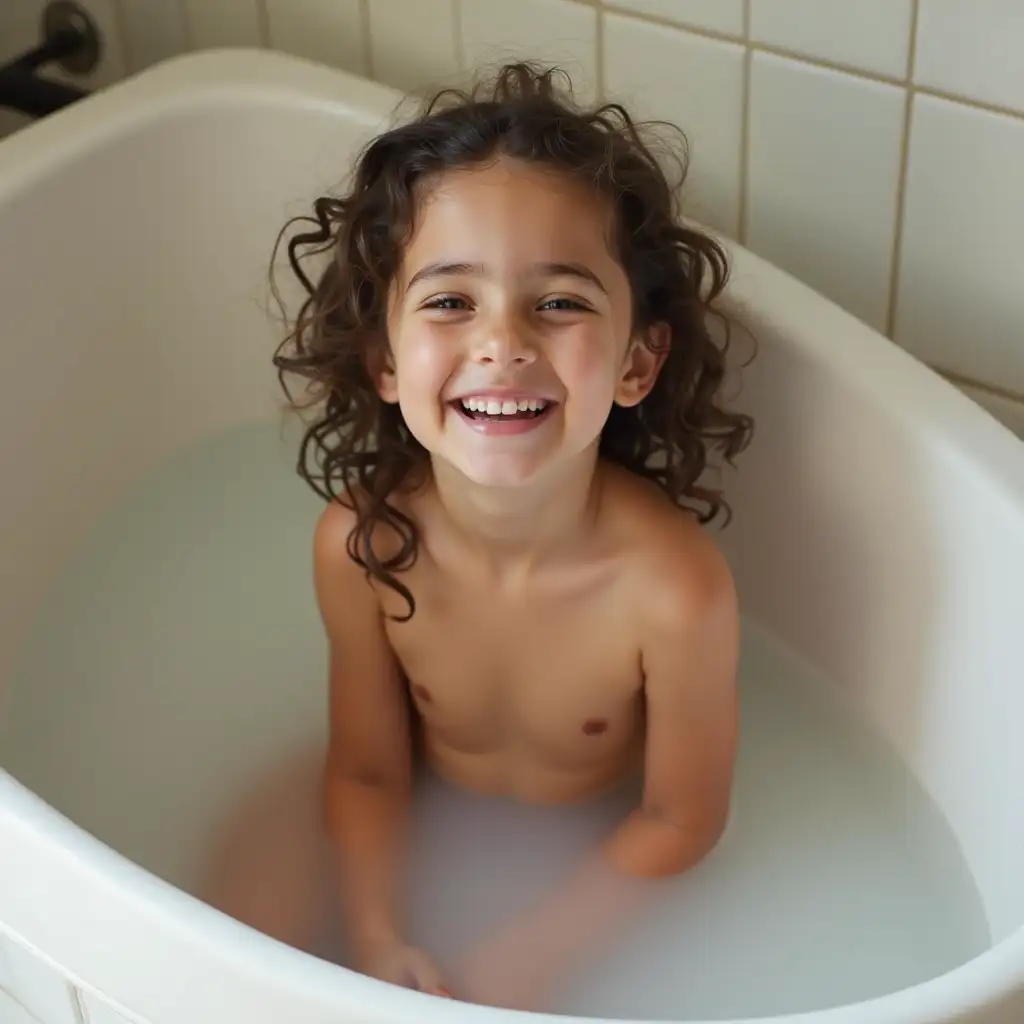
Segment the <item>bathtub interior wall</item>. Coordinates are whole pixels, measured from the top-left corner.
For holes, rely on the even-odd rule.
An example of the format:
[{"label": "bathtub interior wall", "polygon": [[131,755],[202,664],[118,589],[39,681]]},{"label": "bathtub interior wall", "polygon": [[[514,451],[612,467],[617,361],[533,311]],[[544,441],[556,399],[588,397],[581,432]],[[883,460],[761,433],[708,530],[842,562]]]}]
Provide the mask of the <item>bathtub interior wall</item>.
[{"label": "bathtub interior wall", "polygon": [[[109,707],[107,737],[84,733],[74,715],[62,714],[61,696],[75,681],[55,681],[52,691],[11,695],[7,689],[25,640],[52,583],[83,539],[129,483],[196,439],[244,423],[274,420],[288,427],[270,357],[282,334],[267,281],[275,237],[288,218],[308,212],[314,196],[339,188],[357,147],[391,116],[399,94],[359,79],[341,79],[326,68],[302,65],[299,77],[313,103],[250,87],[239,93],[200,58],[185,90],[167,89],[160,71],[127,86],[144,92],[141,118],[121,107],[116,95],[95,98],[96,112],[69,110],[6,141],[0,157],[0,232],[11,248],[0,286],[0,304],[8,318],[0,353],[0,376],[7,384],[0,414],[0,469],[6,480],[0,522],[0,764],[51,804],[120,851],[174,882],[189,877],[197,837],[242,777],[267,757],[267,736],[283,745],[323,715],[321,703],[292,705],[290,721],[268,699],[266,721],[251,719],[244,735],[231,728],[230,700],[212,701],[161,773],[177,788],[161,805],[161,821],[148,829],[130,788],[102,784],[138,772],[153,708],[141,686],[137,721],[123,708]],[[235,736],[235,743],[217,746],[217,734]],[[282,277],[286,299],[297,289]]]},{"label": "bathtub interior wall", "polygon": [[[356,147],[398,98],[388,90],[353,79],[369,97],[359,115],[313,107],[234,102],[229,88],[211,103],[197,80],[198,97],[172,102],[157,75],[148,85],[154,110],[138,122],[102,125],[107,96],[96,97],[94,118],[71,109],[7,141],[0,157],[0,225],[10,251],[0,281],[0,297],[7,319],[0,369],[7,388],[2,415],[7,486],[0,513],[3,588],[0,592],[0,678],[6,677],[19,640],[52,574],[118,488],[177,447],[220,427],[277,413],[280,396],[268,362],[280,332],[269,316],[268,265],[275,236],[287,217],[308,211],[311,196],[338,187]],[[49,141],[57,151],[75,150],[59,166],[41,157],[38,174],[31,173],[31,158],[45,152]],[[338,89],[336,75],[323,69],[333,91]],[[317,68],[306,73],[317,84]]]},{"label": "bathtub interior wall", "polygon": [[[1011,583],[1024,555],[1018,494],[1023,473],[1013,436],[965,405],[948,384],[896,351],[887,380],[879,381],[873,349],[890,344],[793,279],[766,272],[759,260],[737,252],[736,311],[752,325],[760,346],[756,362],[746,370],[743,403],[757,423],[754,446],[726,483],[738,520],[722,536],[746,611],[821,671],[894,746],[943,811],[956,833],[984,899],[994,940],[1019,928],[1024,916],[1024,888],[1018,866],[1024,833],[1012,781],[1024,767],[1011,707],[1018,705],[1013,686],[1024,651]],[[982,453],[994,453],[1002,467],[1015,468],[1008,488],[983,465]],[[843,347],[821,347],[821,334],[843,338]],[[936,418],[914,416],[915,407]]]},{"label": "bathtub interior wall", "polygon": [[[285,219],[341,180],[355,146],[386,118],[397,97],[383,88],[267,54],[232,71],[219,54],[187,58],[187,72],[169,64],[15,137],[0,152],[0,247],[5,246],[0,302],[6,322],[0,357],[3,502],[0,511],[0,679],[6,680],[47,587],[71,550],[123,485],[182,445],[225,426],[278,416],[278,395],[268,358],[280,334],[266,314],[268,250]],[[1005,586],[1024,570],[1020,507],[967,451],[1003,453],[1011,438],[947,385],[903,359],[876,358],[884,341],[794,281],[737,250],[734,295],[756,331],[761,352],[746,376],[742,402],[759,420],[756,441],[728,486],[737,517],[721,539],[735,568],[746,611],[840,684],[895,744],[944,811],[958,835],[986,905],[994,939],[1005,936],[1024,921],[1024,879],[1016,857],[1024,837],[1013,780],[1024,774],[1024,748],[1016,734],[1021,708],[1011,684],[1024,658],[1018,612]],[[120,737],[138,726],[111,708],[108,742],[85,747],[59,709],[62,680],[48,693],[22,694],[10,706],[1,763],[39,795],[115,848],[173,880],[187,872],[196,836],[237,779],[265,756],[264,737],[281,724],[279,707],[263,701],[264,719],[221,754],[226,770],[209,775],[189,742],[166,781],[189,791],[174,820],[131,829],[117,823],[146,812],[118,804],[119,795],[81,782],[81,764],[108,760],[110,771],[131,772]],[[955,421],[966,447],[906,412],[902,400]],[[31,176],[23,169],[50,144],[75,158]],[[231,719],[227,700],[204,706],[204,728],[213,731]],[[145,118],[124,115],[119,90],[139,92]],[[312,728],[316,701],[295,711],[289,729]],[[822,333],[842,338],[835,348],[819,344]],[[872,379],[875,365],[887,366],[886,380]]]}]

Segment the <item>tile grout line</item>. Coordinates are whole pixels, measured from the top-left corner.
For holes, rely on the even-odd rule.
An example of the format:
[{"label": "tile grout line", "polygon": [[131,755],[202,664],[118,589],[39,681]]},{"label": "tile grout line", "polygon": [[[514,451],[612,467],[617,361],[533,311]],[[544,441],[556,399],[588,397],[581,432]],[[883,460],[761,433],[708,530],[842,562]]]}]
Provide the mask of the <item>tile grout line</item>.
[{"label": "tile grout line", "polygon": [[857,78],[879,84],[900,88],[906,88],[909,81],[905,78],[874,71],[841,62],[814,56],[774,44],[753,41],[749,44],[757,51],[780,58]]},{"label": "tile grout line", "polygon": [[467,72],[465,61],[465,49],[463,39],[463,23],[462,0],[452,0],[452,17],[455,47],[456,62],[460,76]]},{"label": "tile grout line", "polygon": [[632,8],[618,8],[613,6],[603,8],[610,14],[636,21],[685,32],[721,42],[727,42],[735,44],[742,44],[746,41],[743,36],[717,30],[685,21],[674,21],[658,15],[649,14]]},{"label": "tile grout line", "polygon": [[994,397],[1024,406],[1024,394],[968,376],[957,371],[947,369],[936,363],[927,363],[930,368],[951,383],[959,387],[967,387]]},{"label": "tile grout line", "polygon": [[270,18],[267,0],[256,0],[257,30],[261,45],[265,49],[271,49]]},{"label": "tile grout line", "polygon": [[180,29],[184,53],[191,52],[194,48],[184,0],[174,0],[174,4],[177,14],[177,23]]},{"label": "tile grout line", "polygon": [[915,93],[948,102],[957,104],[988,113],[1017,120],[1024,120],[1024,111],[953,93],[934,87],[917,84],[912,84],[908,86],[914,89]]},{"label": "tile grout line", "polygon": [[366,76],[375,80],[372,42],[371,33],[369,0],[359,0],[360,34],[364,65],[366,69]]},{"label": "tile grout line", "polygon": [[751,31],[751,0],[743,0],[743,34],[746,41],[744,48],[742,70],[742,80],[739,185],[738,214],[738,240],[743,245],[747,244],[749,213],[749,171],[750,149],[750,123],[753,52],[749,43]]},{"label": "tile grout line", "polygon": [[196,41],[195,31],[189,9],[188,3],[184,0],[178,0],[178,4],[182,21],[184,38],[186,46],[186,52],[195,52],[198,48]]},{"label": "tile grout line", "polygon": [[129,34],[127,30],[127,20],[124,8],[124,0],[114,0],[113,6],[113,19],[119,39],[122,63],[127,76],[142,70],[136,66],[137,55],[129,41]]},{"label": "tile grout line", "polygon": [[912,0],[909,33],[902,133],[894,215],[888,302],[886,311],[885,332],[889,338],[894,340],[898,312],[906,205],[915,91],[913,79],[916,57],[917,31],[921,0]]}]

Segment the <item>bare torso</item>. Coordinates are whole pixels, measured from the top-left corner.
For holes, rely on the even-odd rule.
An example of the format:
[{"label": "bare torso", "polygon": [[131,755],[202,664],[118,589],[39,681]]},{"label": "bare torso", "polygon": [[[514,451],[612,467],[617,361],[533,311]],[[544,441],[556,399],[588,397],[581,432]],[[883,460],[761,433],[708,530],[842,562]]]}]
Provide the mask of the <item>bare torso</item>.
[{"label": "bare torso", "polygon": [[[446,532],[443,517],[433,518],[429,489],[403,502],[402,509],[420,528],[418,559],[400,578],[415,597],[415,615],[400,622],[408,607],[395,590],[372,582],[352,567],[345,545],[352,516],[339,505],[326,510],[328,550],[327,581],[349,572],[346,589],[327,595],[328,623],[353,623],[338,650],[338,663],[351,666],[335,692],[336,749],[349,755],[342,775],[328,758],[326,778],[349,780],[343,792],[364,817],[352,832],[380,837],[402,799],[406,771],[390,773],[406,740],[419,747],[430,770],[461,790],[528,803],[562,804],[582,801],[643,778],[642,807],[609,838],[629,874],[654,877],[675,871],[697,853],[676,850],[680,837],[715,838],[729,784],[733,737],[731,604],[707,617],[708,543],[698,525],[649,485],[618,470],[603,466],[601,498],[587,533],[512,574]],[[313,951],[332,913],[338,837],[323,832],[319,762],[305,761],[268,784],[260,779],[254,797],[230,826],[202,889],[217,907],[285,941]],[[365,876],[380,888],[380,852],[361,840]],[[412,708],[412,736],[395,729],[394,710],[405,702]],[[387,646],[388,671],[381,672],[377,652]],[[721,650],[724,669],[708,656]],[[366,919],[376,920],[372,901]],[[682,579],[682,605],[675,586]]]},{"label": "bare torso", "polygon": [[[409,622],[388,621],[386,634],[404,672],[427,764],[442,777],[467,790],[534,803],[570,803],[605,791],[640,773],[644,744],[643,671],[635,629],[637,590],[632,584],[630,557],[635,553],[636,533],[626,528],[636,502],[663,504],[645,485],[611,474],[600,522],[588,545],[504,588],[479,565],[461,564],[440,545],[433,551],[427,534],[415,567],[401,576],[417,600],[415,614]],[[401,612],[405,607],[389,593],[382,598],[388,611]]]},{"label": "bare torso", "polygon": [[410,623],[390,623],[387,632],[407,678],[429,765],[449,781],[474,791],[532,802],[568,802],[608,788],[637,767],[642,745],[642,680],[637,652],[616,626],[612,583],[564,595],[513,597],[475,588],[447,589],[438,573],[420,572],[416,614]]}]

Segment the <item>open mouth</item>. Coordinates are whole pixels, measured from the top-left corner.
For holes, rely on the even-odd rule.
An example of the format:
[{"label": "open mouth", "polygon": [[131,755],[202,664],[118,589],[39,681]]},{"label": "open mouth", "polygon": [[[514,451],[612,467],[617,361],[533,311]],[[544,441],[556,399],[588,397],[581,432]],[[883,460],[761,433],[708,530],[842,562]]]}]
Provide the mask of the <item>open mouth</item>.
[{"label": "open mouth", "polygon": [[451,403],[456,410],[469,420],[496,423],[538,419],[544,416],[555,404],[543,399],[518,399],[520,400],[469,397]]}]

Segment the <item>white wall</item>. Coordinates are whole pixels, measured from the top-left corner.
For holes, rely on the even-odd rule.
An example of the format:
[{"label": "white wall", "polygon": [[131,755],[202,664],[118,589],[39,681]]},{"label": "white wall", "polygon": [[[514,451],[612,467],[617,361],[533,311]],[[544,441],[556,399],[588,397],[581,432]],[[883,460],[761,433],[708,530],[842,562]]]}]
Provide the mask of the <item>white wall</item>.
[{"label": "white wall", "polygon": [[[1018,0],[559,0],[84,0],[108,36],[108,56],[95,81],[102,85],[180,51],[216,45],[271,45],[418,91],[506,54],[566,62],[585,94],[630,99],[642,114],[676,120],[691,138],[693,163],[689,196],[692,212],[799,276],[959,383],[1024,436],[1024,258],[1018,241],[1024,234],[1024,3]],[[32,44],[43,0],[3,0],[0,12],[0,56]],[[0,113],[0,129],[18,122]]]}]

